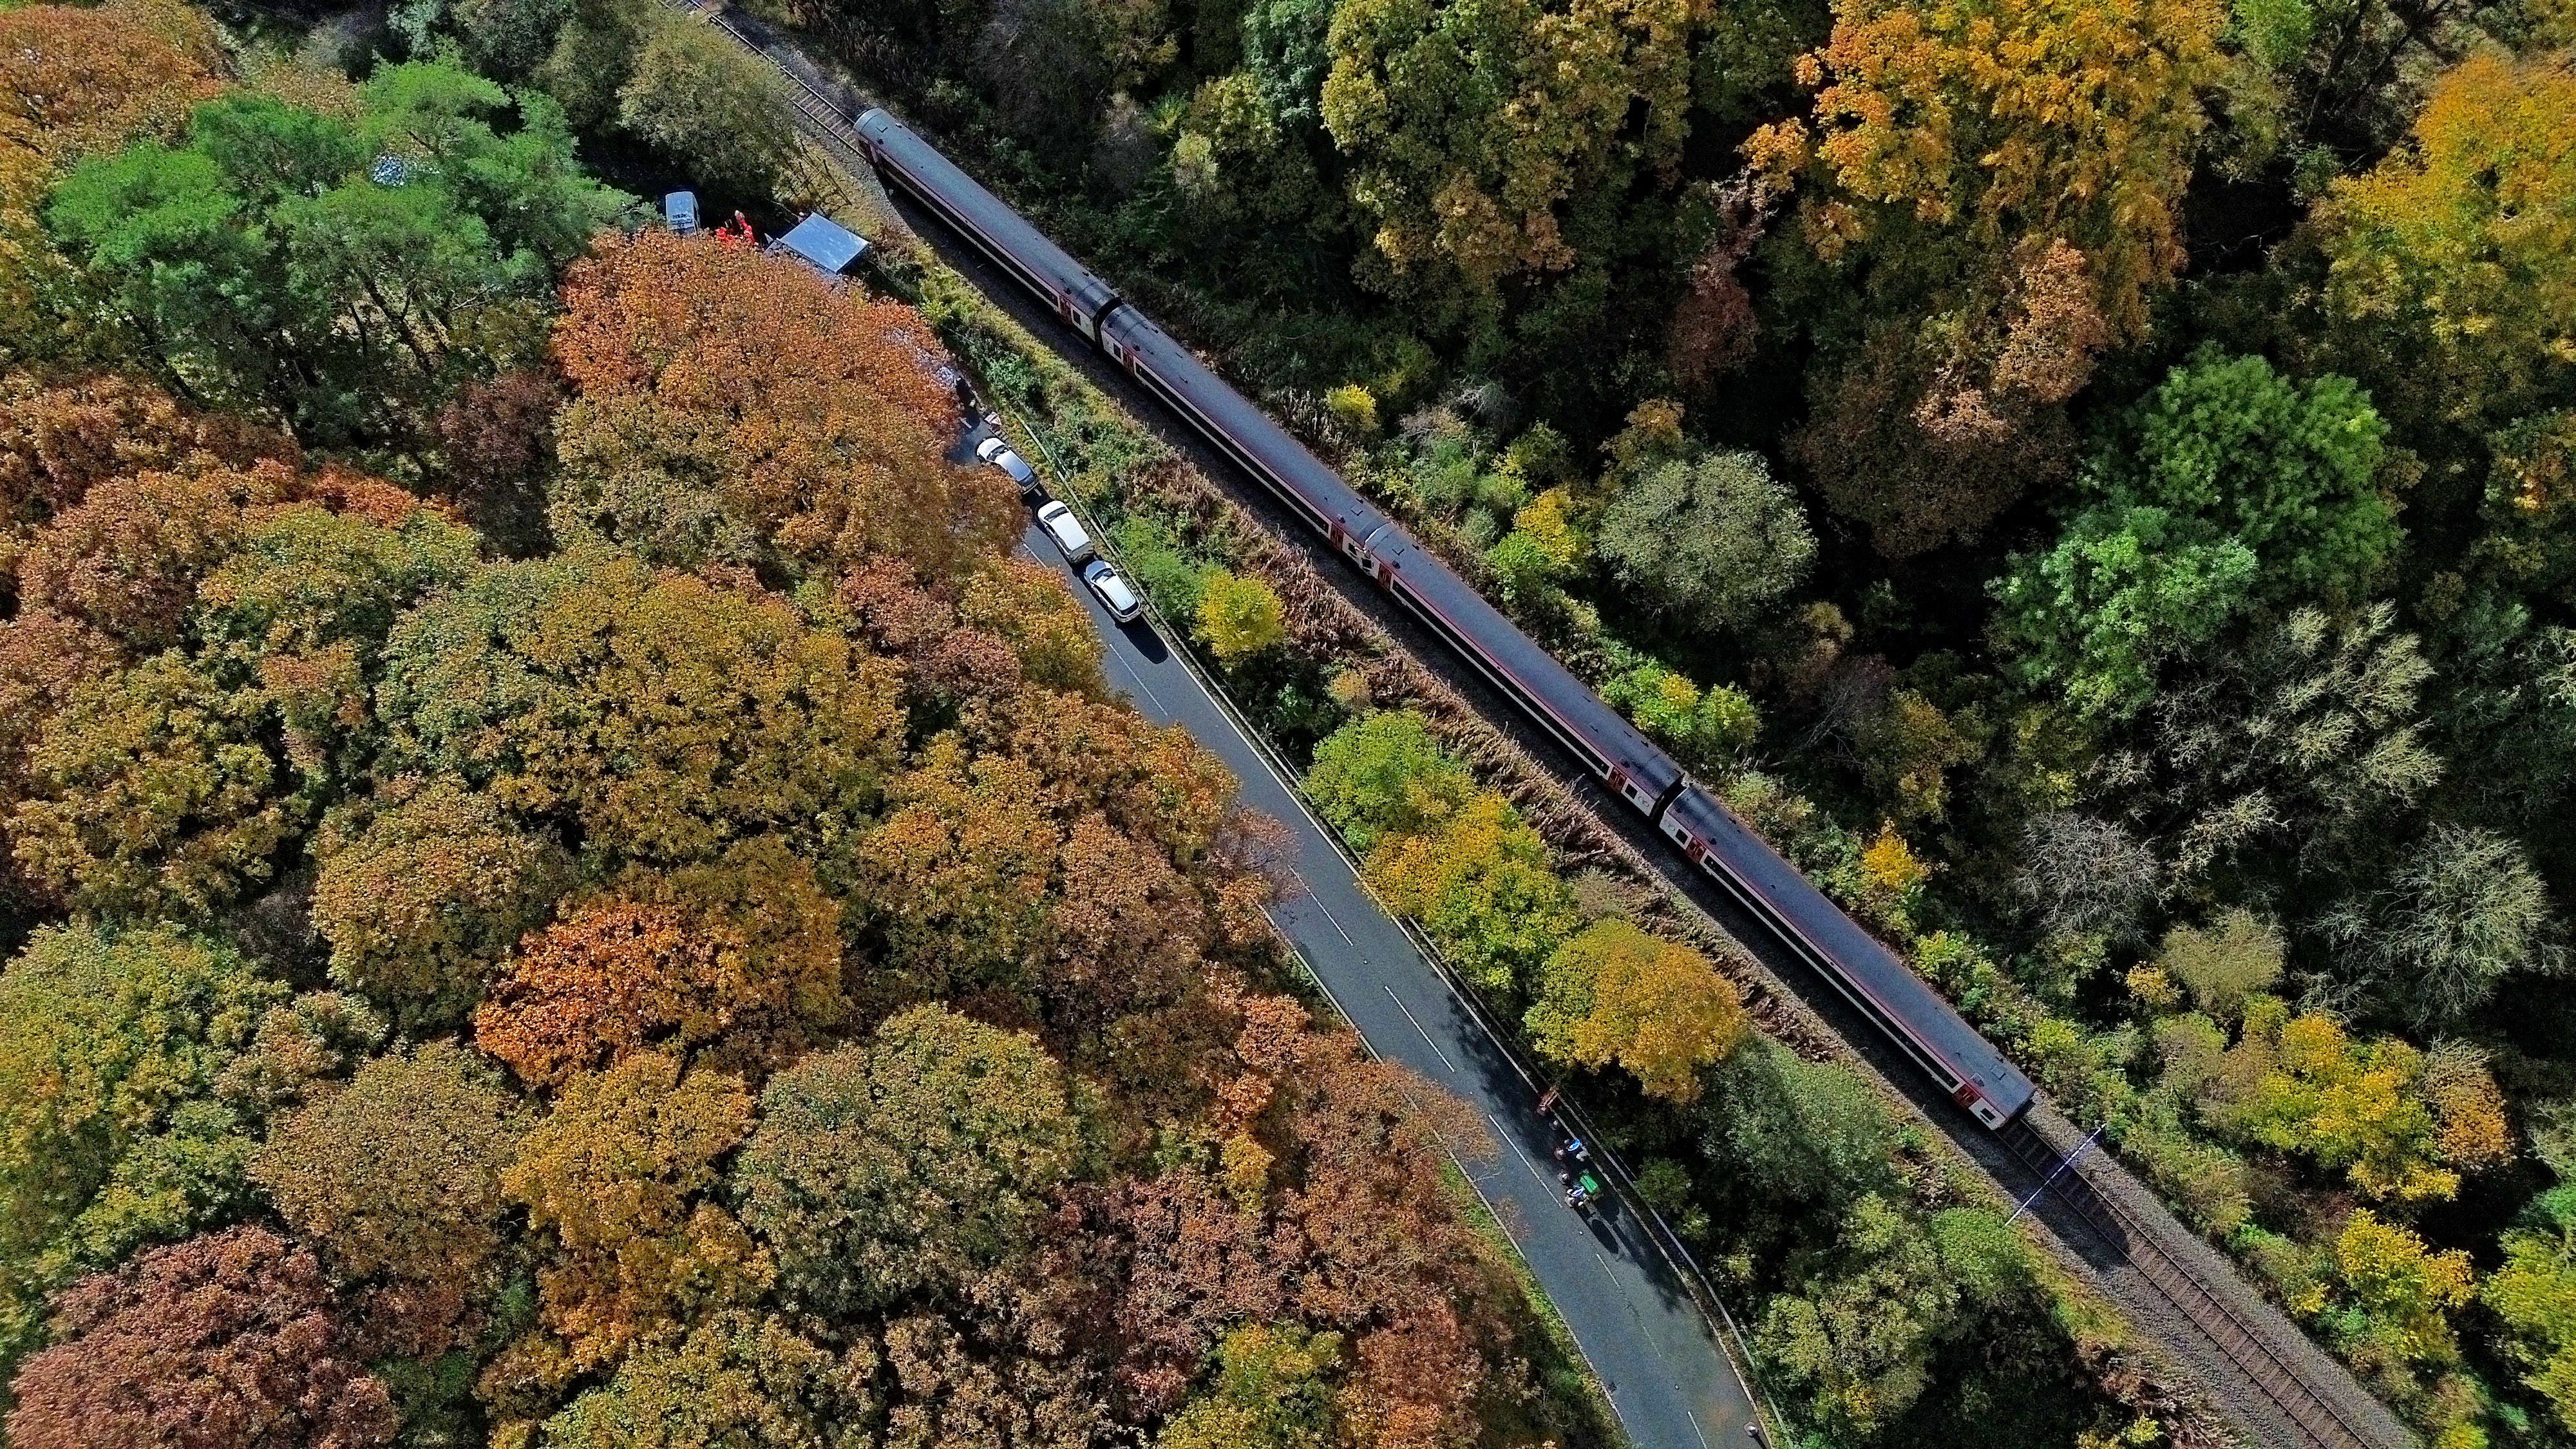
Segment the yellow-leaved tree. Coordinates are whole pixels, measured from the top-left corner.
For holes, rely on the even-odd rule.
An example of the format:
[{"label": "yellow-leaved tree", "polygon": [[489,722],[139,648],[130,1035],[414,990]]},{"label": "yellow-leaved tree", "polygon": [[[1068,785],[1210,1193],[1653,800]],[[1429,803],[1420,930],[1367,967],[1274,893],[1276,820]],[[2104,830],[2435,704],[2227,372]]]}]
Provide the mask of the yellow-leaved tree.
[{"label": "yellow-leaved tree", "polygon": [[1686,945],[1661,939],[1615,918],[1594,923],[1553,953],[1544,969],[1538,1000],[1525,1019],[1540,1052],[1554,1061],[1596,1069],[1616,1063],[1631,1072],[1648,1095],[1675,1102],[1690,1102],[1699,1094],[1698,1071],[1726,1057],[1745,1026],[1739,993],[1704,954]]},{"label": "yellow-leaved tree", "polygon": [[1878,240],[1887,254],[1940,250],[1932,265],[2018,263],[2027,269],[2060,243],[2081,255],[2096,309],[2120,335],[2132,335],[2144,325],[2146,296],[2182,258],[2175,209],[2189,175],[2192,144],[2207,122],[2195,92],[2216,75],[2226,11],[2208,0],[1837,0],[1831,40],[1799,62],[1800,79],[1817,90],[1814,119],[1773,123],[1747,142],[1747,157],[1777,186],[1805,176],[1819,189],[1803,212],[1808,239],[1829,259]]},{"label": "yellow-leaved tree", "polygon": [[2510,59],[2481,53],[2442,76],[2418,114],[2410,141],[2366,174],[2340,180],[2315,217],[2329,267],[2328,309],[2350,335],[2355,364],[2390,399],[2463,422],[2506,417],[2563,398],[2576,377],[2576,79],[2559,58]]}]

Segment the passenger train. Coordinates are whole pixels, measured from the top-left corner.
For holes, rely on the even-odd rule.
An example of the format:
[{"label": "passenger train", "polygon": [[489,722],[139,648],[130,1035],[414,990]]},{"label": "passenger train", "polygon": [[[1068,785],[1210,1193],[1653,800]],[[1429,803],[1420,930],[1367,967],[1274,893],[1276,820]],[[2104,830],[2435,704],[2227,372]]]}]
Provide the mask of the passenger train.
[{"label": "passenger train", "polygon": [[2015,1119],[2033,1099],[2033,1084],[1878,940],[1843,911],[1657,747],[1421,545],[1174,339],[933,147],[882,109],[871,109],[854,126],[882,178],[929,209],[1170,407],[1452,646],[1753,915],[1770,927],[1978,1120],[1996,1130]]}]

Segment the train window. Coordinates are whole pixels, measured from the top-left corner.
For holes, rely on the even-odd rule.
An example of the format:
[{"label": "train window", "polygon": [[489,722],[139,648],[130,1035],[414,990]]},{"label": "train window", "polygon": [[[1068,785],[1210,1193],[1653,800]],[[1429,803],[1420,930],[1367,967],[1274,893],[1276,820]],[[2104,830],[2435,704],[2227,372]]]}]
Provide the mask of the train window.
[{"label": "train window", "polygon": [[1687,829],[1668,815],[1662,823],[1662,830],[1675,842],[1684,846],[1686,850],[1694,843]]}]

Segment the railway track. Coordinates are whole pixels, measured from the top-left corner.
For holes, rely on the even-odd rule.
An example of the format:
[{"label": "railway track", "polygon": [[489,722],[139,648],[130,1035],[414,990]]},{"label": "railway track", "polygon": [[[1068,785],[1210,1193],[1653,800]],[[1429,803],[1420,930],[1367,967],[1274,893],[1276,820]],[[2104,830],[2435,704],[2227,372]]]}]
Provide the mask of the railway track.
[{"label": "railway track", "polygon": [[2017,1120],[1996,1136],[2043,1182],[2039,1190],[2053,1195],[2230,1361],[2235,1364],[2315,1449],[2381,1449],[2383,1440],[2370,1436],[2327,1396],[2317,1393],[2264,1337],[2163,1247],[2152,1230],[2114,1197],[2099,1192],[2077,1164],[2051,1146],[2027,1120]]},{"label": "railway track", "polygon": [[[2361,1424],[2331,1393],[2321,1393],[2273,1342],[2278,1332],[2299,1333],[2284,1317],[2267,1332],[2249,1321],[2160,1241],[2158,1233],[2115,1194],[2100,1192],[2078,1164],[2071,1164],[2023,1117],[1992,1136],[2041,1183],[2037,1191],[2053,1196],[2119,1263],[2124,1265],[2276,1411],[2283,1425],[2295,1431],[2300,1449],[2390,1449],[2413,1442]],[[705,19],[785,80],[785,94],[803,133],[857,176],[873,174],[874,166],[849,118],[850,100],[828,96],[719,11],[705,9],[705,0],[663,0],[670,8]]]},{"label": "railway track", "polygon": [[846,165],[855,168],[853,174],[873,174],[874,168],[841,103],[821,93],[813,84],[782,63],[721,11],[706,8],[705,0],[663,0],[670,8],[700,19],[717,28],[786,82],[785,98],[804,124],[799,129]]}]

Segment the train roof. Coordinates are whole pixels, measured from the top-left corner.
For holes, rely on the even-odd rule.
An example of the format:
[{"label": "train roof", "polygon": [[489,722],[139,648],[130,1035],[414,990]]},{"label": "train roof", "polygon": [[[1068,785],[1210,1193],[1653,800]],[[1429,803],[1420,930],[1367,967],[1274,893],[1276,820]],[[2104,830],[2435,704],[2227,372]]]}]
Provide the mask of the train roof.
[{"label": "train roof", "polygon": [[966,223],[982,231],[985,237],[1048,275],[1046,279],[1069,296],[1115,297],[1114,290],[912,130],[881,108],[871,108],[859,117],[854,127],[879,150],[883,159],[911,173],[927,188],[935,189]]},{"label": "train roof", "polygon": [[[1528,703],[1544,711],[1557,733],[1573,735],[1579,752],[1598,757],[1597,770],[1622,769],[1652,803],[1684,778],[1681,768],[1659,747],[1421,544],[1405,534],[1396,562],[1400,586],[1445,620],[1451,632],[1486,657],[1474,663],[1509,674]],[[1390,550],[1373,541],[1371,551],[1385,558]]]},{"label": "train roof", "polygon": [[1163,387],[1244,448],[1258,452],[1257,462],[1299,494],[1324,528],[1337,520],[1351,537],[1361,539],[1392,525],[1389,519],[1275,421],[1221,379],[1154,322],[1131,307],[1122,307],[1102,323],[1103,334],[1135,352],[1141,368],[1150,370]]},{"label": "train roof", "polygon": [[1747,889],[1757,892],[1773,914],[1841,968],[1852,987],[1868,997],[1876,1010],[1969,1082],[2007,1119],[2027,1105],[2035,1092],[2028,1078],[2001,1054],[1889,948],[1835,904],[1770,845],[1703,790],[1689,790],[1674,802],[1668,816],[1704,840]]}]

